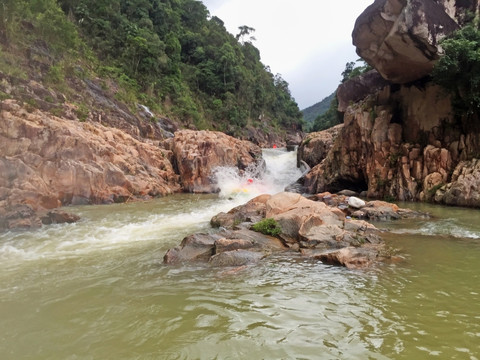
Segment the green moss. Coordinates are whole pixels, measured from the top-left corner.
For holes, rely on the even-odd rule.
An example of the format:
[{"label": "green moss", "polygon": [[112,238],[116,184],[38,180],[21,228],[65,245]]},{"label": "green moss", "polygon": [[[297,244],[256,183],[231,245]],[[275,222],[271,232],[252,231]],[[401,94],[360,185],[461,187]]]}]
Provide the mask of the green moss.
[{"label": "green moss", "polygon": [[252,228],[254,231],[259,232],[266,235],[277,236],[282,232],[282,230],[280,226],[277,221],[276,221],[272,218],[267,218],[253,225]]},{"label": "green moss", "polygon": [[428,189],[428,193],[429,197],[433,197],[439,189],[440,189],[446,184],[441,183],[433,187],[429,190]]},{"label": "green moss", "polygon": [[402,155],[401,153],[397,152],[394,153],[391,153],[388,158],[388,159],[390,166],[391,167],[396,167]]},{"label": "green moss", "polygon": [[306,146],[311,142],[312,138],[308,138],[303,141],[303,145]]},{"label": "green moss", "polygon": [[89,114],[89,110],[87,106],[84,104],[77,104],[77,109],[75,110],[75,114],[76,114],[80,122],[85,122]]}]

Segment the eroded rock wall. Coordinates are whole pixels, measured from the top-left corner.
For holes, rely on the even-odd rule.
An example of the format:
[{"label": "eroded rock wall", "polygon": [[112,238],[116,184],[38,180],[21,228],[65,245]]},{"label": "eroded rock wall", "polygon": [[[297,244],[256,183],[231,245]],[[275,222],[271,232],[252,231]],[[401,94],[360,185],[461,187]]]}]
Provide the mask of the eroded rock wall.
[{"label": "eroded rock wall", "polygon": [[[312,169],[305,179],[306,191],[313,193],[328,191],[337,191],[347,188],[358,191],[364,190],[369,197],[414,201],[418,200],[480,207],[477,190],[480,179],[475,158],[480,154],[480,134],[474,124],[467,126],[457,123],[451,112],[450,99],[440,87],[427,83],[422,85],[400,87],[389,85],[382,90],[347,108],[344,118],[344,125],[332,148],[323,161]],[[458,196],[459,200],[452,200]]]},{"label": "eroded rock wall", "polygon": [[473,12],[478,11],[478,1],[428,0],[377,0],[357,18],[352,35],[354,44],[357,48],[357,53],[372,66],[386,79],[394,83],[405,84],[422,78],[429,74],[442,52],[440,40],[460,27],[467,11]]},{"label": "eroded rock wall", "polygon": [[176,169],[180,176],[183,189],[188,192],[201,193],[209,193],[217,191],[217,187],[211,177],[216,167],[236,167],[243,171],[250,165],[254,165],[261,162],[261,148],[251,142],[237,139],[220,132],[206,131],[180,130],[176,132],[174,138],[168,139],[165,143],[166,147],[172,150],[174,155],[172,161]]},{"label": "eroded rock wall", "polygon": [[178,177],[168,159],[169,151],[149,142],[142,142],[117,129],[105,127],[99,124],[66,120],[38,110],[30,112],[13,100],[5,100],[1,105],[0,140],[0,203],[4,209],[19,204],[29,205],[33,210],[50,209],[63,205],[76,204],[110,203],[116,201],[124,201],[129,198],[137,198],[166,195],[180,190]]},{"label": "eroded rock wall", "polygon": [[105,126],[96,122],[84,122],[57,117],[46,111],[30,109],[15,100],[4,100],[0,106],[0,229],[41,226],[41,213],[64,205],[100,204],[163,196],[181,191],[198,192],[213,192],[217,189],[211,179],[212,171],[218,166],[230,166],[242,169],[262,161],[260,148],[252,143],[239,140],[218,132],[184,130],[176,132],[174,137],[163,142],[130,135],[122,130]]}]

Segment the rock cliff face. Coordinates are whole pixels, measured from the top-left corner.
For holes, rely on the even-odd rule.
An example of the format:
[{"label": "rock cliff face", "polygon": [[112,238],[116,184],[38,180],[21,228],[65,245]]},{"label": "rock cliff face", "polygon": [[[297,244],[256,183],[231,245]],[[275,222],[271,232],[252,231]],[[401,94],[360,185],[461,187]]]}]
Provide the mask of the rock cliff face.
[{"label": "rock cliff face", "polygon": [[439,87],[430,85],[423,87],[402,87],[393,93],[389,85],[382,91],[348,108],[344,117],[344,127],[326,158],[307,175],[305,184],[309,192],[337,191],[346,188],[358,191],[366,190],[368,196],[378,198],[393,198],[403,200],[427,200],[433,190],[448,182],[455,166],[460,160],[470,158],[477,150],[476,144],[478,136],[474,133],[464,133],[459,129],[455,131],[456,125],[451,115],[450,102]]},{"label": "rock cliff face", "polygon": [[[105,127],[97,123],[90,123],[66,120],[38,110],[30,112],[13,100],[5,100],[1,105],[0,140],[0,198],[1,209],[0,218],[9,217],[9,221],[3,221],[3,227],[14,227],[17,218],[29,218],[24,213],[56,208],[62,205],[77,204],[99,204],[138,198],[167,195],[180,190],[179,179],[168,159],[170,155],[168,150],[160,148],[152,143],[139,141],[119,129]],[[20,226],[29,226],[28,220],[20,222]],[[38,226],[38,220],[33,216],[33,224]]]},{"label": "rock cliff face", "polygon": [[475,11],[478,6],[477,1],[427,0],[377,0],[362,13],[357,20],[352,35],[354,44],[357,48],[357,53],[372,66],[386,79],[395,83],[407,83],[422,78],[430,73],[441,52],[438,41],[460,27],[457,22],[461,22],[466,10]]},{"label": "rock cliff face", "polygon": [[171,149],[174,155],[172,160],[176,167],[180,176],[183,189],[188,192],[205,193],[216,192],[216,186],[211,180],[212,171],[217,167],[236,167],[243,171],[250,165],[254,165],[261,161],[261,149],[257,146],[250,142],[236,139],[222,133],[218,132],[183,130],[175,133],[175,137],[166,141],[166,146]]},{"label": "rock cliff face", "polygon": [[365,192],[369,197],[416,201],[433,201],[445,204],[480,207],[479,187],[480,179],[478,160],[480,153],[480,124],[458,121],[453,114],[451,100],[444,90],[425,79],[438,56],[438,41],[441,36],[458,27],[466,8],[476,10],[479,2],[426,1],[401,1],[377,0],[357,20],[353,36],[358,51],[387,81],[379,79],[373,81],[374,75],[368,74],[341,85],[337,94],[339,98],[339,111],[344,112],[344,125],[330,150],[305,177],[304,184],[308,192],[316,193],[346,189]]},{"label": "rock cliff face", "polygon": [[4,100],[0,106],[0,229],[39,227],[44,217],[45,223],[58,221],[58,216],[42,216],[49,210],[66,205],[113,203],[162,196],[182,191],[214,192],[215,188],[210,179],[212,170],[217,166],[237,166],[242,169],[261,160],[261,149],[254,144],[238,140],[221,133],[211,132],[180,131],[165,144],[139,136],[134,137],[122,130],[105,126],[97,122],[84,122],[57,117],[46,111],[29,109],[14,100]]}]

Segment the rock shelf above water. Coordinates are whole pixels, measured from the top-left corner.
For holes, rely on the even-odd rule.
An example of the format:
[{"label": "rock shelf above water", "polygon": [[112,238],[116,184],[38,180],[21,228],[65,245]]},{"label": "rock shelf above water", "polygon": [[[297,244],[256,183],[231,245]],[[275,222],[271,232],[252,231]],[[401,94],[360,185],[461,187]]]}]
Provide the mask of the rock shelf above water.
[{"label": "rock shelf above water", "polygon": [[[262,195],[251,200],[244,205],[236,207],[227,213],[221,213],[212,218],[211,225],[221,230],[210,234],[194,234],[185,238],[180,245],[167,251],[163,259],[166,264],[178,264],[194,262],[207,263],[213,266],[230,266],[235,267],[255,263],[272,254],[287,251],[299,253],[303,256],[330,264],[343,266],[354,269],[367,267],[387,258],[388,251],[375,226],[363,220],[355,219],[348,214],[364,211],[364,218],[382,220],[425,215],[401,208],[396,205],[377,201],[367,203],[360,209],[348,207],[341,211],[342,205],[348,204],[349,197],[340,195],[322,194],[308,199],[298,194],[284,192],[274,195]],[[252,231],[252,225],[266,218],[273,218],[282,230],[276,237]]]}]

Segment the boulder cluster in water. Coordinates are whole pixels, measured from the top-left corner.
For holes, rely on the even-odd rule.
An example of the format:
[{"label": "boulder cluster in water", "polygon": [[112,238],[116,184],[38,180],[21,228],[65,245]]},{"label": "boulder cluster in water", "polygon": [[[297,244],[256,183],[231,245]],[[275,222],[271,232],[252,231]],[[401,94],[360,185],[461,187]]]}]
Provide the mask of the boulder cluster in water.
[{"label": "boulder cluster in water", "polygon": [[[209,234],[204,233],[187,236],[178,247],[168,250],[164,257],[164,262],[168,264],[178,264],[194,262],[208,263],[212,266],[226,266],[237,267],[255,263],[274,253],[291,251],[299,253],[303,256],[321,261],[328,264],[344,266],[348,268],[363,268],[391,257],[389,250],[379,236],[378,228],[362,219],[383,220],[411,217],[425,216],[410,210],[402,209],[395,205],[381,201],[364,202],[360,199],[343,195],[320,194],[307,198],[299,194],[284,192],[274,195],[261,195],[240,206],[233,209],[227,213],[221,213],[212,218],[211,225],[220,231]],[[266,219],[274,219],[281,230],[278,236],[265,235],[252,230],[252,226]]]}]

